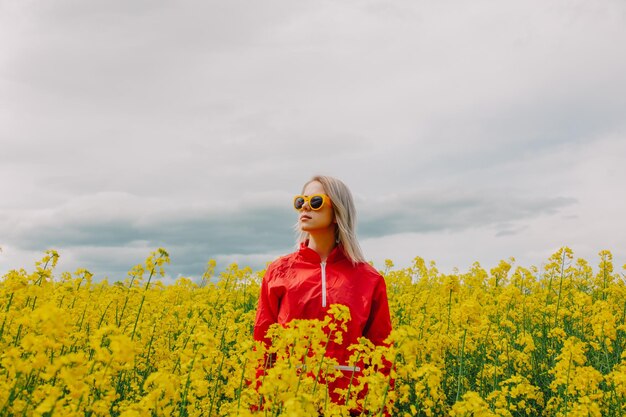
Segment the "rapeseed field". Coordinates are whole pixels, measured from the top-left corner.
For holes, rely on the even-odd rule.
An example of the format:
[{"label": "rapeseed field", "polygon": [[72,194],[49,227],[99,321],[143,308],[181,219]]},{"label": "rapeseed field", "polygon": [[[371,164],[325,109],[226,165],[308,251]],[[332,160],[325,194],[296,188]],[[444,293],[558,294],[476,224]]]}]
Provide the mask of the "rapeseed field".
[{"label": "rapeseed field", "polygon": [[[24,269],[7,272],[0,281],[0,417],[9,416],[349,416],[349,410],[361,410],[363,415],[429,416],[626,416],[626,367],[624,362],[626,297],[623,272],[615,272],[611,252],[600,251],[597,267],[575,257],[569,248],[562,248],[548,259],[542,268],[516,266],[512,258],[487,271],[477,262],[468,271],[445,274],[418,257],[409,268],[397,269],[387,260],[384,271],[394,328],[387,347],[372,346],[366,339],[353,348],[353,360],[366,366],[356,388],[339,393],[346,402],[345,406],[331,403],[326,383],[336,377],[334,365],[323,353],[329,340],[340,337],[351,312],[337,304],[324,322],[294,321],[288,327],[273,327],[271,352],[252,341],[252,329],[262,273],[234,265],[214,277],[215,262],[210,261],[200,284],[182,277],[170,286],[160,283],[170,256],[163,248],[156,251],[117,282],[93,282],[90,271],[56,274],[58,252],[48,251],[31,273]],[[259,373],[269,354],[274,360],[273,367]],[[393,371],[387,376],[378,370],[391,362]]]}]

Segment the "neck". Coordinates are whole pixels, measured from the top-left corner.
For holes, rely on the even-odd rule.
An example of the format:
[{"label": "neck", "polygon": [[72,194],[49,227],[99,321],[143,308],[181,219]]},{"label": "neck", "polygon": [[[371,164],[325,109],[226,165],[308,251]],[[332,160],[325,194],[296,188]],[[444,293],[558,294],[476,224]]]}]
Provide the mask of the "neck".
[{"label": "neck", "polygon": [[332,233],[310,233],[309,238],[308,247],[314,250],[320,257],[322,262],[325,262],[329,255],[331,251],[335,248],[336,244],[335,234],[333,229]]}]

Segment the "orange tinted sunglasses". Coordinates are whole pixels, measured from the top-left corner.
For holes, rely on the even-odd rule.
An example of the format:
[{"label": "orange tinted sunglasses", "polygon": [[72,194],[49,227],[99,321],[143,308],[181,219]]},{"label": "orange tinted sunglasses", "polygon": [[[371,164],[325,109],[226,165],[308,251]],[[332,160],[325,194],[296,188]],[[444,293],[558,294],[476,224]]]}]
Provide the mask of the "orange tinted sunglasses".
[{"label": "orange tinted sunglasses", "polygon": [[327,195],[323,194],[314,194],[310,196],[300,195],[295,196],[293,204],[296,210],[301,210],[305,203],[309,202],[308,203],[311,210],[320,210],[330,199]]}]

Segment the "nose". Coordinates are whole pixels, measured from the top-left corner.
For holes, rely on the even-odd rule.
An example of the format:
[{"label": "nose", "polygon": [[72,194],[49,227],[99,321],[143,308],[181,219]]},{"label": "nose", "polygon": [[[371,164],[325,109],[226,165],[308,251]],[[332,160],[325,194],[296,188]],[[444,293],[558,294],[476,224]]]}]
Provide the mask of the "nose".
[{"label": "nose", "polygon": [[309,201],[305,201],[303,205],[302,206],[301,210],[303,210],[310,211],[311,207],[310,209]]}]

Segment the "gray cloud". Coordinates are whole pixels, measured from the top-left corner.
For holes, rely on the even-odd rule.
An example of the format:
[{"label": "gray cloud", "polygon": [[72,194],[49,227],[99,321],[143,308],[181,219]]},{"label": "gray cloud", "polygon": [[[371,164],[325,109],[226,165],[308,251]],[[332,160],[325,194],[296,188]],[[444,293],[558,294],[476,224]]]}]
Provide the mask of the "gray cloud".
[{"label": "gray cloud", "polygon": [[[101,260],[98,249],[105,253],[118,248],[130,247],[135,256],[142,251],[146,253],[159,247],[164,247],[172,252],[174,273],[197,276],[201,273],[206,261],[236,253],[242,255],[265,253],[293,246],[293,234],[290,230],[294,215],[288,207],[268,206],[262,199],[252,200],[257,206],[244,202],[233,202],[231,206],[226,208],[215,207],[191,208],[183,206],[141,207],[142,199],[130,195],[108,194],[84,197],[61,206],[43,211],[21,212],[5,212],[0,227],[5,237],[19,249],[42,252],[48,248],[78,250],[89,247],[84,260],[117,275],[123,274],[131,266],[143,259],[144,255],[129,265],[126,257],[120,262]],[[242,209],[240,204],[250,204],[250,208]]]},{"label": "gray cloud", "polygon": [[[559,0],[545,7],[544,2],[391,2],[300,2],[244,3],[238,0],[225,3],[120,1],[72,2],[5,2],[0,5],[0,241],[0,269],[15,265],[51,245],[65,250],[66,265],[87,266],[119,276],[157,246],[165,246],[173,255],[172,273],[199,274],[208,258],[264,264],[264,260],[291,248],[293,215],[288,208],[290,197],[312,173],[325,173],[342,178],[358,196],[361,238],[381,242],[406,234],[438,236],[442,257],[452,256],[443,247],[448,232],[466,240],[477,228],[485,229],[480,239],[494,238],[537,255],[541,250],[527,249],[545,241],[536,225],[555,221],[554,241],[609,241],[623,249],[623,240],[611,237],[598,219],[620,226],[622,217],[596,205],[598,189],[606,193],[620,188],[624,165],[614,157],[624,152],[626,97],[626,3],[616,0],[581,5]],[[623,196],[614,196],[615,213],[626,206]]]},{"label": "gray cloud", "polygon": [[[48,248],[76,250],[82,252],[83,266],[97,269],[111,276],[122,277],[130,267],[144,258],[150,251],[162,246],[171,251],[173,262],[171,273],[197,277],[201,274],[208,259],[250,259],[256,255],[254,267],[261,268],[269,259],[261,260],[257,255],[287,252],[293,245],[293,234],[290,228],[294,221],[294,213],[288,206],[288,198],[282,198],[284,206],[267,205],[262,198],[252,199],[258,206],[245,202],[232,202],[230,207],[206,207],[193,209],[178,205],[174,208],[144,207],[138,205],[142,200],[133,196],[114,194],[88,196],[42,213],[33,211],[27,221],[15,221],[26,216],[22,213],[19,217],[7,212],[2,227],[15,246],[28,251],[43,251]],[[563,197],[543,198],[525,198],[493,192],[464,193],[447,191],[435,194],[425,192],[394,196],[382,196],[379,203],[358,202],[363,207],[358,234],[363,238],[375,238],[401,233],[431,233],[439,231],[459,231],[464,229],[489,226],[498,229],[496,236],[515,234],[508,223],[531,220],[537,216],[554,214],[563,208],[576,204],[576,199]],[[103,255],[125,248],[132,248],[131,252],[139,260],[117,255],[117,260],[104,260]]]},{"label": "gray cloud", "polygon": [[443,190],[435,194],[428,192],[385,198],[377,203],[383,207],[375,213],[371,209],[369,215],[361,220],[359,231],[364,237],[376,237],[390,234],[411,232],[420,233],[443,231],[457,231],[469,228],[492,226],[500,228],[502,223],[528,220],[541,215],[553,215],[561,209],[577,203],[576,199],[565,197],[547,197],[543,198],[518,196],[508,192],[454,192]]}]

